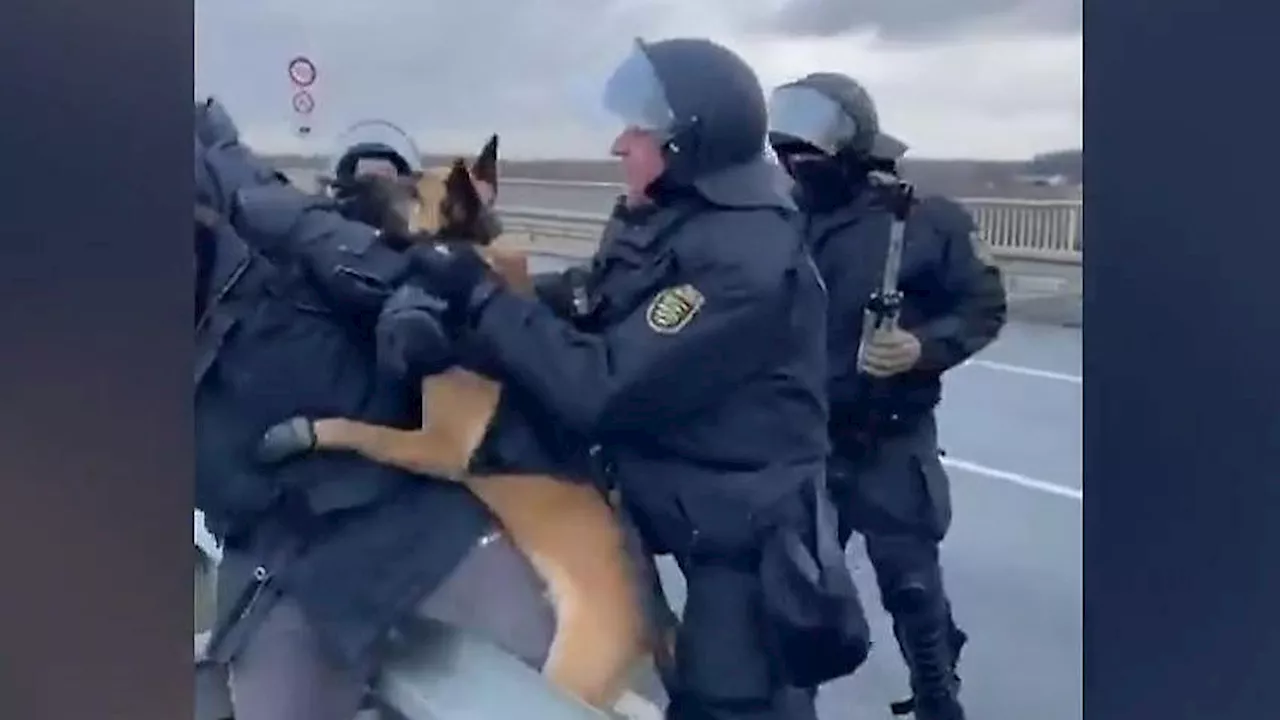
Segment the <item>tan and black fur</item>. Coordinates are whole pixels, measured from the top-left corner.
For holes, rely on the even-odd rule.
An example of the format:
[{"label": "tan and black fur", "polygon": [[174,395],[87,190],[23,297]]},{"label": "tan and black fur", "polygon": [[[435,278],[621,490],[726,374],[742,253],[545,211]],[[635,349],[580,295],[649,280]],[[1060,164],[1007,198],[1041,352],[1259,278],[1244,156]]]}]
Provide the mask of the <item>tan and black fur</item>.
[{"label": "tan and black fur", "polygon": [[[457,367],[422,381],[423,406],[431,410],[418,429],[406,430],[338,418],[315,420],[316,449],[353,451],[369,459],[417,473],[462,482],[489,506],[516,545],[527,555],[548,587],[557,614],[557,633],[543,672],[554,684],[598,708],[610,707],[625,690],[636,663],[654,648],[641,593],[649,592],[628,549],[627,538],[612,508],[595,488],[540,474],[472,474],[471,463],[493,422],[503,391],[501,384]],[[415,229],[456,240],[464,238],[485,246],[482,253],[502,278],[520,292],[533,292],[525,256],[491,247],[482,215],[491,210],[497,187],[497,136],[492,137],[470,168],[460,158],[444,171],[428,171],[417,178],[413,194],[417,204]]]}]

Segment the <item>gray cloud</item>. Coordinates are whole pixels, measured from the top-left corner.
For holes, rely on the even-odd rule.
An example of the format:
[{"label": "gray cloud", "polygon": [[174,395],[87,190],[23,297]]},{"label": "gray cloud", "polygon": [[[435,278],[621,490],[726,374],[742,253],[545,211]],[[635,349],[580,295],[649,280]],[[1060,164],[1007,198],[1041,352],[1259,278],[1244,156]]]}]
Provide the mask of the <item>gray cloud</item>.
[{"label": "gray cloud", "polygon": [[292,116],[286,66],[291,57],[302,52],[314,59],[320,73],[314,89],[316,134],[335,134],[352,122],[367,117],[385,117],[405,126],[429,145],[453,145],[473,135],[478,144],[491,129],[529,136],[555,125],[570,139],[574,129],[564,127],[566,118],[580,118],[588,133],[600,124],[593,115],[605,74],[627,52],[629,40],[654,25],[638,8],[597,0],[472,0],[444,3],[397,0],[357,3],[346,0],[206,0],[197,6],[197,91],[222,97],[244,126],[278,138],[289,129]]},{"label": "gray cloud", "polygon": [[[793,37],[810,34],[815,26],[830,34],[877,27],[886,39],[944,37],[993,19],[1037,29],[1070,27],[1071,13],[1052,15],[1055,7],[1078,7],[1080,0],[932,0],[933,11],[919,10],[920,0],[827,0],[762,0],[459,0],[453,3],[398,0],[196,0],[196,89],[224,100],[250,139],[265,149],[329,152],[331,139],[356,120],[380,116],[406,128],[426,151],[457,151],[480,145],[490,132],[501,132],[508,156],[579,157],[603,156],[616,128],[599,106],[605,75],[625,56],[634,37],[707,36],[729,41],[763,30],[774,36]],[[287,62],[298,53],[310,56],[319,67],[313,137],[302,143],[293,137]],[[809,16],[800,12],[800,3],[811,3],[816,10]]]},{"label": "gray cloud", "polygon": [[1079,32],[1082,28],[1083,0],[786,0],[782,7],[767,15],[759,25],[763,29],[797,37],[832,37],[862,30],[873,30],[885,41],[928,41],[949,38],[975,30],[1064,34]]}]

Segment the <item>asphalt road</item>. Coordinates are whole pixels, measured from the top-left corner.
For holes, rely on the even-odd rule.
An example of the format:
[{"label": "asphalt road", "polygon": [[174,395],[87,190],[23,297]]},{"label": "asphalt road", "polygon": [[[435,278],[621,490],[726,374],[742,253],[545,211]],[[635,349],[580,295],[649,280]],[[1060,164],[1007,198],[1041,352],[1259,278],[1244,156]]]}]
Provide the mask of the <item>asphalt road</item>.
[{"label": "asphalt road", "polygon": [[[1080,720],[1082,713],[1082,370],[1080,329],[1012,323],[995,343],[972,362],[950,372],[939,414],[940,436],[953,486],[954,525],[943,547],[944,567],[957,618],[972,637],[963,659],[964,698],[971,717],[987,720]],[[878,610],[874,578],[860,547],[853,547],[849,558],[868,602],[877,643],[870,660],[856,676],[825,688],[820,696],[822,720],[889,717],[888,704],[906,695],[906,680],[886,615]],[[683,585],[678,570],[667,564],[663,569],[668,594],[675,605],[683,604]],[[534,262],[537,271],[565,265],[562,259],[543,257]],[[649,680],[640,689],[655,704],[662,700]]]},{"label": "asphalt road", "polygon": [[[976,362],[951,372],[940,414],[940,441],[946,451],[953,491],[955,524],[943,548],[944,567],[957,618],[972,638],[963,658],[964,697],[970,717],[986,720],[1080,720],[1082,716],[1082,432],[1079,330],[1015,324]],[[823,719],[887,716],[885,705],[905,693],[905,675],[885,616],[877,611],[872,621],[879,641],[867,666],[851,679],[831,686],[820,696]],[[865,559],[856,552],[850,554],[861,584],[875,601],[874,581]]]}]

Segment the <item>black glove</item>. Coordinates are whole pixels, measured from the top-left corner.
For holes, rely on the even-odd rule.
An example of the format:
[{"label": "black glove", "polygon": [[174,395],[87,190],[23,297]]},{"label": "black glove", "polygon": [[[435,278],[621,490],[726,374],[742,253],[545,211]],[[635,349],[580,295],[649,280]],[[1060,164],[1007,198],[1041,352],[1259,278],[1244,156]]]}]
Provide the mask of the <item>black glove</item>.
[{"label": "black glove", "polygon": [[412,285],[401,287],[388,299],[379,316],[375,330],[377,357],[380,365],[394,376],[417,379],[441,372],[453,364],[452,346],[445,328],[444,314],[447,308],[444,301]]},{"label": "black glove", "polygon": [[560,318],[573,321],[588,314],[592,310],[589,289],[591,281],[590,271],[584,268],[574,267],[562,272],[536,276],[534,280],[537,297]]},{"label": "black glove", "polygon": [[295,417],[270,427],[263,435],[255,452],[258,462],[269,465],[279,464],[285,461],[308,453],[315,448],[316,438],[311,420],[304,417]]},{"label": "black glove", "polygon": [[436,243],[428,245],[417,245],[408,251],[419,274],[422,286],[447,302],[451,321],[457,319],[457,313],[465,313],[476,289],[481,283],[493,276],[491,269],[472,244],[466,243]]}]

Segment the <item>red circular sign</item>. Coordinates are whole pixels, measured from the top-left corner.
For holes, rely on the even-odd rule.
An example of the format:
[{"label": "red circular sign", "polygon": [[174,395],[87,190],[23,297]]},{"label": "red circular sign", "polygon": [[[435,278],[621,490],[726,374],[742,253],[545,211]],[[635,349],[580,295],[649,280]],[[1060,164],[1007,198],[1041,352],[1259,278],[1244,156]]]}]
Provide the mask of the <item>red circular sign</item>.
[{"label": "red circular sign", "polygon": [[313,97],[304,90],[294,94],[292,98],[292,106],[295,112],[304,115],[309,115],[315,110],[315,102]]},{"label": "red circular sign", "polygon": [[291,81],[296,85],[303,88],[309,87],[316,81],[317,75],[317,71],[313,62],[305,56],[299,56],[292,59],[288,66],[288,71]]}]

